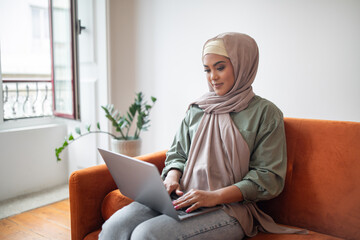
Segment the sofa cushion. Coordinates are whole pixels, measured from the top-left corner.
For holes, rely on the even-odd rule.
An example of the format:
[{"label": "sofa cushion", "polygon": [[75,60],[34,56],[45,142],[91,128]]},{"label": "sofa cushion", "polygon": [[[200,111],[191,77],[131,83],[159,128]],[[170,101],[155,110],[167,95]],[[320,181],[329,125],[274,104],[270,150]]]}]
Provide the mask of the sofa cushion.
[{"label": "sofa cushion", "polygon": [[107,194],[102,203],[101,212],[102,212],[102,216],[105,221],[111,217],[116,211],[129,204],[133,201],[129,198],[121,194],[119,190],[117,189],[118,190],[114,190]]},{"label": "sofa cushion", "polygon": [[98,236],[101,231],[101,229],[99,229],[87,235],[83,240],[98,240]]}]

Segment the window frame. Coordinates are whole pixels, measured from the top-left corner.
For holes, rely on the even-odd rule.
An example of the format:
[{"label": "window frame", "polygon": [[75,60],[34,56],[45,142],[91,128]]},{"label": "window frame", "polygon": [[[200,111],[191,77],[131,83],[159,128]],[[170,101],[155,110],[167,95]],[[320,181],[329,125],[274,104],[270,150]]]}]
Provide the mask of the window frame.
[{"label": "window frame", "polygon": [[51,77],[52,81],[53,101],[53,116],[77,120],[81,119],[80,118],[79,83],[79,73],[78,68],[79,64],[78,57],[79,52],[78,49],[78,28],[77,5],[77,0],[68,0],[70,3],[70,19],[71,27],[70,25],[71,33],[71,62],[72,75],[71,73],[72,81],[71,79],[72,87],[72,107],[73,111],[72,114],[65,113],[57,110],[56,107],[56,94],[55,85],[54,62],[54,58],[53,35],[53,11],[52,13],[53,5],[53,0],[49,0],[49,26],[50,30],[51,62]]}]

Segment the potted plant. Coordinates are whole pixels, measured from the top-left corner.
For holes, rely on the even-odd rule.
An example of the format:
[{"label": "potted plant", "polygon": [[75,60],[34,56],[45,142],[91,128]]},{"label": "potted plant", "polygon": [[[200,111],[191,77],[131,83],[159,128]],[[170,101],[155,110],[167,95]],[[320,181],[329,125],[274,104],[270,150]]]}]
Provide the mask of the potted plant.
[{"label": "potted plant", "polygon": [[[119,134],[118,136],[110,132],[101,130],[99,122],[96,125],[96,129],[92,131],[91,125],[86,126],[84,133],[79,127],[75,128],[76,138],[71,132],[65,139],[61,147],[55,149],[55,153],[57,161],[61,161],[60,155],[63,150],[75,141],[82,137],[95,133],[101,133],[111,135],[111,140],[112,150],[130,156],[135,156],[140,154],[139,149],[140,151],[141,142],[140,135],[141,131],[146,131],[149,127],[149,113],[157,99],[155,97],[151,97],[151,105],[145,101],[142,92],[136,93],[135,101],[130,106],[126,114],[122,115],[116,110],[115,110],[113,105],[101,106],[105,113],[105,115]],[[133,131],[132,125],[137,118],[135,129],[132,135],[129,133]]]}]

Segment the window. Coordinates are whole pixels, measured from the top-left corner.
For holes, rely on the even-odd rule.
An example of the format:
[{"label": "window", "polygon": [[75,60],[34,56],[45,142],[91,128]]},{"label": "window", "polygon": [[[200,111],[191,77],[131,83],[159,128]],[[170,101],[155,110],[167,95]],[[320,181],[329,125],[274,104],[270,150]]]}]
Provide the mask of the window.
[{"label": "window", "polygon": [[2,107],[4,120],[49,116],[53,115],[75,119],[79,119],[77,85],[78,78],[77,73],[77,55],[76,12],[76,0],[1,0],[0,5],[0,60],[2,75],[2,100],[0,104],[0,111]]}]

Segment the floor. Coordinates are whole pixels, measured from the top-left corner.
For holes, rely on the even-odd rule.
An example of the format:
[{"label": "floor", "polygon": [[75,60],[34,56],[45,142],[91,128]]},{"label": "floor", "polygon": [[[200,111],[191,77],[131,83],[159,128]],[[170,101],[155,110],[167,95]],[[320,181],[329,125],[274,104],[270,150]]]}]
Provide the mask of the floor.
[{"label": "floor", "polygon": [[43,206],[69,198],[68,184],[63,184],[53,188],[25,195],[15,198],[3,201],[0,202],[0,219],[2,219],[14,215],[36,208]]},{"label": "floor", "polygon": [[59,240],[67,240],[71,238],[70,223],[70,215],[69,200],[67,199],[54,203],[18,214],[0,220],[0,239],[4,240],[33,239],[46,240],[44,239]]}]

